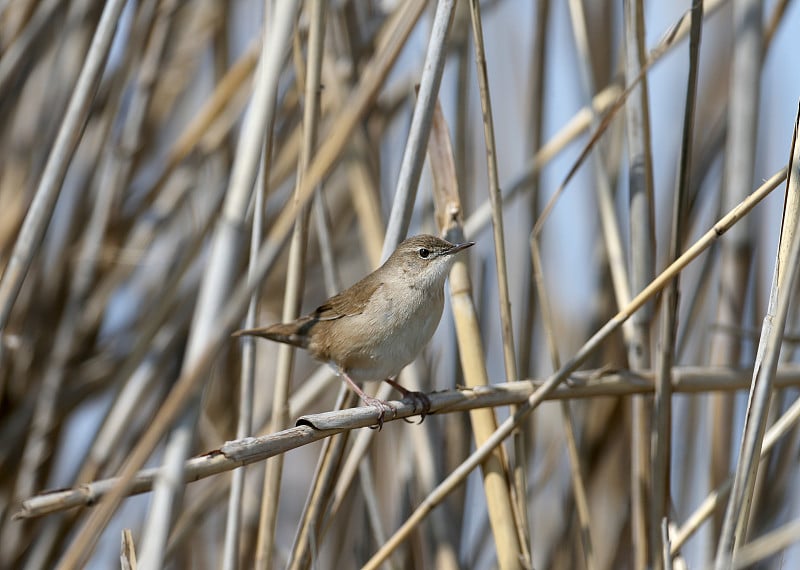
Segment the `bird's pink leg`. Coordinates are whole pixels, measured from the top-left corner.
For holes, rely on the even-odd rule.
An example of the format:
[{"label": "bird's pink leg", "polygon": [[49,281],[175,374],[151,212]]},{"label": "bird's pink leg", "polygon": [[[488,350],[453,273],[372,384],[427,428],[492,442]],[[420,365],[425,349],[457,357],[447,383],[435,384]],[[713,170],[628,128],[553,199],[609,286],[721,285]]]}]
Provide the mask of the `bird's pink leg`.
[{"label": "bird's pink leg", "polygon": [[396,409],[387,402],[378,398],[366,394],[357,383],[352,380],[346,372],[340,370],[339,373],[343,377],[350,387],[361,399],[365,404],[378,410],[379,414],[377,420],[378,424],[377,429],[382,429],[385,415],[388,410],[392,413],[392,417],[396,416]]}]

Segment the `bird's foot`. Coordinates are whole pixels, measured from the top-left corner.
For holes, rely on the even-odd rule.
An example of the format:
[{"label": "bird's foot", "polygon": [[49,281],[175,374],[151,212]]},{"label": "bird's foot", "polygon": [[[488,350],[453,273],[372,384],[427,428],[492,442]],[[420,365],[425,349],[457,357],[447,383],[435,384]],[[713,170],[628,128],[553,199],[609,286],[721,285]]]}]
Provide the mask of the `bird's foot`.
[{"label": "bird's foot", "polygon": [[378,398],[366,395],[362,395],[361,398],[365,404],[378,410],[377,425],[375,426],[370,426],[371,429],[381,430],[383,425],[385,416],[387,411],[391,413],[393,419],[397,414],[397,410],[392,405],[385,401]]},{"label": "bird's foot", "polygon": [[[387,382],[402,394],[404,400],[409,400],[414,406],[414,412],[417,413],[418,408],[420,411],[420,418],[419,425],[423,422],[426,416],[430,411],[432,405],[430,399],[425,393],[417,391],[412,391],[407,389],[392,379],[386,379]],[[402,418],[408,423],[413,423],[407,418]]]},{"label": "bird's foot", "polygon": [[356,382],[343,370],[337,369],[339,373],[354,391],[367,406],[372,407],[378,410],[377,426],[369,426],[373,429],[381,430],[383,425],[385,416],[387,411],[391,412],[393,419],[397,414],[397,410],[387,402],[373,396],[366,394]]}]

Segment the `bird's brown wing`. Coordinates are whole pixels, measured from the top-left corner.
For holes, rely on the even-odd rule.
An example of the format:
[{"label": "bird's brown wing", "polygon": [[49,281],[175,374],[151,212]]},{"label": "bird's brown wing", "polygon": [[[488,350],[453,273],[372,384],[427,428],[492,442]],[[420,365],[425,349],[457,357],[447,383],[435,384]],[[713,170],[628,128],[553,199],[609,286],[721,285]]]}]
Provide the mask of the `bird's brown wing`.
[{"label": "bird's brown wing", "polygon": [[310,320],[317,321],[327,321],[339,319],[343,317],[361,314],[372,296],[383,284],[381,281],[364,279],[346,291],[346,295],[341,293],[329,299],[307,316]]},{"label": "bird's brown wing", "polygon": [[326,342],[318,340],[316,345],[312,346],[311,340],[312,332],[318,324],[323,327],[325,322],[333,321],[346,317],[361,314],[372,296],[382,284],[380,280],[372,279],[368,276],[352,288],[331,298],[308,315],[303,316],[292,322],[275,324],[266,327],[236,331],[233,336],[252,335],[310,350],[314,356],[321,360],[326,361],[330,359],[330,348]]}]

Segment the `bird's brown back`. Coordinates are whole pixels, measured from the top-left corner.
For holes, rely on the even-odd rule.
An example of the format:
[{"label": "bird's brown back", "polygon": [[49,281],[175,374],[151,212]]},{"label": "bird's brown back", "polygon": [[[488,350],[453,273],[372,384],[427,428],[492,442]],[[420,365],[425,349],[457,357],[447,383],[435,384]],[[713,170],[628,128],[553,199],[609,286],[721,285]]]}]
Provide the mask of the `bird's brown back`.
[{"label": "bird's brown back", "polygon": [[334,355],[330,354],[328,343],[318,343],[312,342],[315,336],[330,328],[331,323],[347,317],[361,314],[376,290],[384,283],[374,273],[367,276],[349,289],[332,297],[309,314],[301,317],[291,323],[278,323],[265,327],[236,331],[233,336],[240,336],[251,335],[309,350],[314,357],[323,361],[330,361]]}]

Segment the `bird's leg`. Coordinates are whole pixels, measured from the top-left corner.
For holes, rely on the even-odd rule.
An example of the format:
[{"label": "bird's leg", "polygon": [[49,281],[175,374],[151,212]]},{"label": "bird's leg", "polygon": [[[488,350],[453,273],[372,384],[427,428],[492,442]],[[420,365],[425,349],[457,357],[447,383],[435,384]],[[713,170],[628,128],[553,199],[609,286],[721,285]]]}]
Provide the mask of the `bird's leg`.
[{"label": "bird's leg", "polygon": [[[385,414],[388,410],[392,413],[392,417],[396,416],[396,409],[387,402],[375,397],[367,395],[357,383],[352,380],[346,372],[339,370],[340,374],[345,380],[349,386],[361,399],[365,404],[378,410],[379,414],[377,420],[378,424],[376,429],[381,430],[384,420]],[[372,426],[374,430],[376,426]]]},{"label": "bird's leg", "polygon": [[409,390],[398,383],[394,380],[389,378],[384,380],[388,383],[402,394],[404,399],[411,400],[414,406],[415,413],[418,407],[422,410],[420,414],[420,424],[423,422],[431,407],[431,402],[428,396],[422,392]]}]

